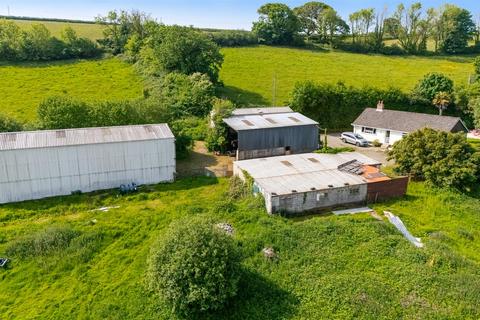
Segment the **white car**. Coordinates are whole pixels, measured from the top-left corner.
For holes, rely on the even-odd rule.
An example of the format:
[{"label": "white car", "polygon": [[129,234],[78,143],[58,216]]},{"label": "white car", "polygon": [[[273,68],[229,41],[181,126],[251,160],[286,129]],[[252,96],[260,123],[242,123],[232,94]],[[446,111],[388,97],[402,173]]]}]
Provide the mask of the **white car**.
[{"label": "white car", "polygon": [[369,145],[369,142],[363,137],[359,134],[358,134],[351,132],[343,132],[340,138],[343,142],[353,144],[357,146],[360,146],[365,147]]}]

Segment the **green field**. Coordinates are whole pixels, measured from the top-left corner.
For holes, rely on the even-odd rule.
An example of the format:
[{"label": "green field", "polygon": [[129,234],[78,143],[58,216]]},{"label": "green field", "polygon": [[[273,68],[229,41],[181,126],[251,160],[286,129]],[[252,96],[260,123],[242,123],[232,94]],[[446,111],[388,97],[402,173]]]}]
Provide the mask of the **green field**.
[{"label": "green field", "polygon": [[[118,198],[112,193],[105,192],[0,206],[0,257],[10,248],[20,248],[24,239],[48,227],[57,226],[76,231],[76,235],[66,248],[46,247],[32,255],[23,257],[13,256],[9,269],[1,270],[0,319],[172,319],[169,309],[147,290],[143,281],[150,247],[157,236],[163,233],[172,221],[186,217],[198,216],[232,224],[245,259],[239,295],[229,305],[226,311],[207,317],[213,319],[477,319],[480,315],[478,300],[480,292],[480,231],[479,198],[430,189],[421,183],[411,183],[407,198],[375,206],[378,212],[385,208],[400,216],[414,235],[422,238],[427,247],[418,250],[401,236],[397,230],[385,221],[379,221],[366,214],[351,216],[321,216],[295,220],[267,216],[260,201],[250,198],[233,202],[226,201],[227,179],[196,178],[177,181],[172,184],[154,186],[137,194]],[[278,262],[267,262],[260,253],[265,246],[273,246],[279,255]],[[120,206],[107,212],[90,210],[103,206]]]},{"label": "green field", "polygon": [[332,51],[316,51],[297,49],[260,46],[243,48],[222,48],[225,59],[220,75],[221,79],[226,85],[223,94],[244,104],[273,104],[274,88],[276,86],[276,105],[283,105],[288,99],[295,82],[302,80],[311,80],[327,83],[336,83],[342,80],[346,85],[364,86],[368,85],[383,88],[394,86],[409,92],[422,76],[429,72],[441,72],[452,78],[456,84],[466,83],[470,74],[473,73],[472,59],[467,57],[399,57],[376,55],[369,55]]},{"label": "green field", "polygon": [[53,36],[60,37],[63,30],[68,26],[72,27],[76,31],[79,36],[88,38],[94,41],[103,38],[103,32],[102,34],[103,27],[97,24],[79,23],[67,22],[45,21],[18,20],[17,20],[13,20],[23,29],[29,29],[32,23],[44,24],[50,31]]},{"label": "green field", "polygon": [[115,58],[99,60],[74,60],[44,63],[0,64],[0,83],[2,87],[2,92],[0,102],[0,113],[4,113],[25,121],[35,119],[37,106],[45,98],[55,95],[66,95],[87,101],[100,100],[117,100],[141,97],[143,88],[142,80],[135,73],[132,66]]}]

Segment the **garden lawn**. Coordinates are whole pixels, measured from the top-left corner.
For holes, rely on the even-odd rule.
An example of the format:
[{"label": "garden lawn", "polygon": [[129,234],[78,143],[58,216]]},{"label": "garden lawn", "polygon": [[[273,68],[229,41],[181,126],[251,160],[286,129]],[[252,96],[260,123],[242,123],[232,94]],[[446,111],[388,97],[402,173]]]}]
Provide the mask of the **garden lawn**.
[{"label": "garden lawn", "polygon": [[57,95],[66,95],[70,97],[87,101],[117,100],[138,98],[142,96],[143,85],[140,77],[136,75],[132,66],[116,58],[96,60],[72,60],[42,63],[0,64],[0,82],[1,86],[0,113],[9,115],[24,121],[35,120],[38,105],[45,98]]},{"label": "garden lawn", "polygon": [[60,38],[63,30],[67,27],[71,27],[76,31],[78,36],[88,38],[94,41],[103,38],[103,26],[98,24],[80,23],[67,22],[49,21],[42,21],[20,20],[16,20],[15,18],[14,22],[19,25],[23,29],[29,29],[33,23],[44,24],[53,36]]},{"label": "garden lawn", "polygon": [[[480,293],[480,220],[478,195],[470,196],[429,189],[423,183],[412,183],[406,198],[375,206],[376,210],[388,209],[402,218],[414,235],[423,238],[425,249],[414,248],[389,222],[377,220],[366,214],[351,216],[322,216],[293,220],[266,214],[260,199],[249,198],[230,202],[225,194],[228,187],[227,179],[195,178],[149,187],[134,195],[119,197],[113,192],[102,192],[0,206],[0,256],[13,249],[32,250],[22,245],[22,239],[52,226],[59,226],[76,231],[76,236],[66,248],[40,246],[36,253],[26,257],[10,256],[12,262],[8,270],[0,269],[0,319],[171,319],[172,315],[168,307],[144,287],[144,278],[150,247],[174,220],[196,216],[232,224],[235,229],[234,237],[243,251],[243,275],[237,297],[232,300],[225,311],[205,316],[213,319],[478,319],[480,315],[478,300]],[[261,249],[272,245],[279,257],[276,262],[267,261],[261,254]],[[91,210],[103,206],[120,206],[107,212]]]},{"label": "garden lawn", "polygon": [[255,104],[282,105],[286,104],[295,83],[302,80],[309,80],[334,84],[341,81],[347,85],[362,86],[368,85],[383,88],[394,86],[406,91],[411,90],[419,80],[428,72],[438,72],[443,73],[452,78],[456,84],[466,83],[469,75],[473,73],[472,58],[468,57],[429,57],[368,55],[333,51],[309,50],[277,47],[259,46],[251,47],[229,48],[222,48],[225,60],[219,76],[225,85],[222,93],[242,104]]}]

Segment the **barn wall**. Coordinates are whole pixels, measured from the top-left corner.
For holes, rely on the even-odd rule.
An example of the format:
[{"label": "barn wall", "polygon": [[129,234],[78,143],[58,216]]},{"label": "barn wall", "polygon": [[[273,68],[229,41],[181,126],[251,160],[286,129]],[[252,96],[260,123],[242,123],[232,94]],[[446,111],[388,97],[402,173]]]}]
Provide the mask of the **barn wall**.
[{"label": "barn wall", "polygon": [[315,125],[307,125],[303,126],[296,126],[273,128],[243,130],[238,132],[238,151],[255,150],[261,150],[290,147],[292,153],[297,153],[310,152],[318,148],[318,127]]},{"label": "barn wall", "polygon": [[267,207],[267,211],[273,213],[283,212],[290,213],[299,213],[305,211],[317,210],[337,207],[350,204],[363,203],[366,201],[367,193],[367,184],[363,184],[361,185],[352,185],[347,187],[337,188],[299,193],[292,193],[292,194],[276,196],[272,195],[268,202],[271,207]]},{"label": "barn wall", "polygon": [[368,202],[374,203],[378,201],[386,200],[392,198],[401,197],[406,194],[409,180],[407,176],[393,179],[382,181],[368,183],[368,191],[367,198]]},{"label": "barn wall", "polygon": [[0,152],[0,203],[4,203],[35,199],[59,195],[67,195],[74,191],[87,192],[104,189],[115,188],[127,183],[150,184],[173,180],[175,171],[175,150],[174,139],[153,140],[113,143],[45,148],[12,150]]}]

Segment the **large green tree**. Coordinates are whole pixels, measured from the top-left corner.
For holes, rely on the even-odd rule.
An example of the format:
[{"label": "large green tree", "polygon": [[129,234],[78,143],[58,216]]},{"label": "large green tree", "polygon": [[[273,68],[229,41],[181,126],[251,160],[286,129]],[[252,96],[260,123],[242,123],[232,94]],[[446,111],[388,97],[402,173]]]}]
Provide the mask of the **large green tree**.
[{"label": "large green tree", "polygon": [[320,16],[325,9],[331,8],[330,6],[322,2],[315,1],[311,1],[306,3],[301,6],[295,8],[294,12],[298,18],[301,26],[302,31],[306,36],[307,38],[315,34],[318,34],[319,28],[319,20]]},{"label": "large green tree", "polygon": [[324,41],[333,45],[336,41],[338,36],[342,36],[346,35],[349,31],[349,27],[347,23],[343,20],[333,8],[327,8],[321,12],[318,20],[319,26],[319,33]]},{"label": "large green tree", "polygon": [[478,180],[480,160],[480,156],[467,141],[465,134],[461,133],[449,133],[426,128],[409,134],[401,140],[395,143],[392,150],[389,153],[389,159],[395,160],[395,171],[402,174],[409,174],[419,178],[425,179],[428,183],[438,187],[450,187],[464,190],[472,187]]},{"label": "large green tree", "polygon": [[287,5],[279,3],[267,3],[259,8],[257,12],[260,16],[258,21],[254,22],[252,30],[258,36],[259,41],[267,44],[284,45],[291,45],[295,43],[297,35],[301,28],[301,25],[299,20],[295,14]]},{"label": "large green tree", "polygon": [[402,48],[412,54],[420,53],[426,51],[426,47],[429,27],[429,21],[423,16],[422,5],[419,1],[412,4],[408,9],[402,4],[399,5],[392,18],[389,22],[389,32],[396,38],[397,38]]},{"label": "large green tree", "polygon": [[454,90],[454,84],[452,80],[443,74],[439,73],[428,73],[420,80],[416,86],[413,91],[414,96],[429,102],[432,102],[434,98],[438,93],[443,92],[449,95],[452,95]]},{"label": "large green tree", "polygon": [[475,32],[475,24],[473,21],[471,13],[467,10],[453,5],[446,5],[441,16],[442,24],[442,33],[440,46],[440,50],[446,53],[453,54],[463,52],[468,45],[468,41],[472,38]]}]

